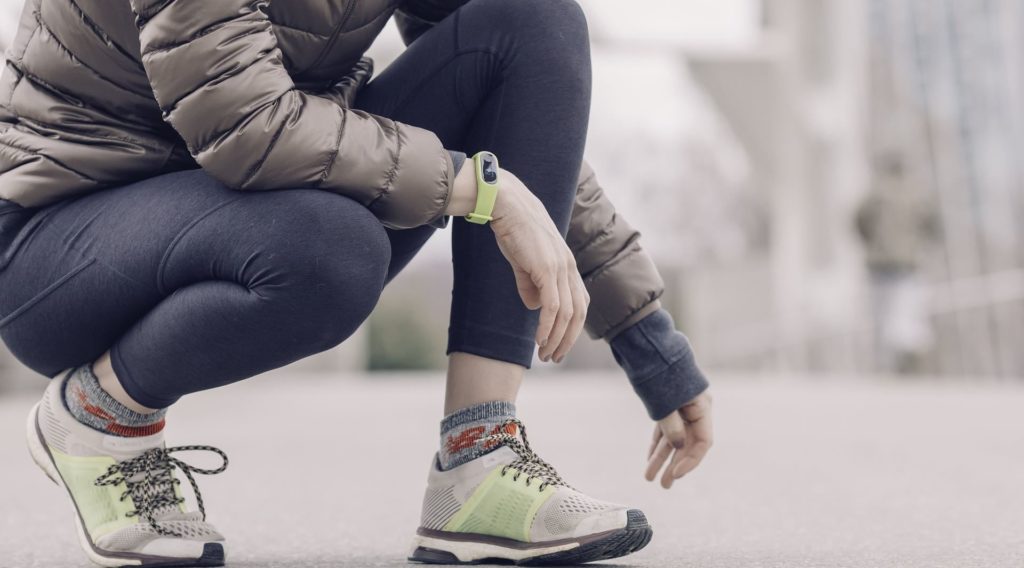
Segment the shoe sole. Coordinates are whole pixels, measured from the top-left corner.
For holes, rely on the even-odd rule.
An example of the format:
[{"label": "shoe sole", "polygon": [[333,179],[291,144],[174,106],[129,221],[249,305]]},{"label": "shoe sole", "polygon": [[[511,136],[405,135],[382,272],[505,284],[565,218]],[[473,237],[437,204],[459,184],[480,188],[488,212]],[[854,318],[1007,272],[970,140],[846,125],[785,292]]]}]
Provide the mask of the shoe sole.
[{"label": "shoe sole", "polygon": [[39,402],[30,411],[27,422],[27,445],[33,460],[49,479],[68,493],[74,509],[74,515],[79,544],[93,563],[108,568],[119,568],[131,566],[143,566],[151,568],[203,568],[224,566],[225,560],[224,547],[218,543],[205,543],[202,556],[195,559],[171,558],[132,553],[121,553],[102,551],[96,548],[85,530],[78,507],[59,472],[51,453],[45,444],[38,420]]},{"label": "shoe sole", "polygon": [[627,525],[623,528],[578,538],[545,543],[531,544],[496,537],[469,535],[458,533],[458,538],[446,537],[439,531],[419,530],[413,545],[414,549],[408,560],[428,564],[472,564],[497,563],[532,566],[578,564],[621,557],[643,549],[652,540],[653,530],[642,512],[638,510],[628,510],[627,515]]}]

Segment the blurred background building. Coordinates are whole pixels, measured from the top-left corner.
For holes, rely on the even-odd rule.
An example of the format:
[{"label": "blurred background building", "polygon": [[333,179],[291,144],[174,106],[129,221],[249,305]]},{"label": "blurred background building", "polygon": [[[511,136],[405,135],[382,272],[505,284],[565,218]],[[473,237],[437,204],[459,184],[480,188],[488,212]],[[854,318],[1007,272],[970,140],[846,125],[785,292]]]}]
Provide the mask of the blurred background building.
[{"label": "blurred background building", "polygon": [[[1024,4],[1006,0],[581,0],[592,27],[595,90],[587,154],[609,194],[643,236],[669,284],[664,300],[707,368],[836,375],[872,373],[986,377],[1024,377],[1024,355],[1019,347],[1024,325],[1024,171],[1013,150],[1024,141]],[[448,304],[435,301],[450,291],[449,232],[440,233],[387,291],[369,323],[343,347],[297,365],[317,369],[435,369],[443,367]],[[583,340],[562,365],[576,369],[615,365],[605,344]],[[11,43],[22,0],[0,0],[0,47]],[[373,48],[379,70],[403,49],[391,26]],[[5,354],[0,354],[4,389],[25,373]]]}]

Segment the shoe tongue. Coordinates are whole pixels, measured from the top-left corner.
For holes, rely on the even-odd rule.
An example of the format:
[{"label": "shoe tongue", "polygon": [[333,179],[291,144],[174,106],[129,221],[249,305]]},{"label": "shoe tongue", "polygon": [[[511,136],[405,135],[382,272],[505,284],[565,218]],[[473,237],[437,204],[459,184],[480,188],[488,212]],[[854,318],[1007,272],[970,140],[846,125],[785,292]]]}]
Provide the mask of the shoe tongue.
[{"label": "shoe tongue", "polygon": [[150,436],[134,437],[125,437],[109,435],[105,435],[102,442],[103,450],[108,453],[117,461],[122,461],[136,457],[151,449],[164,447],[164,437],[162,432]]},{"label": "shoe tongue", "polygon": [[482,460],[483,465],[486,467],[492,467],[498,465],[506,465],[514,461],[520,457],[514,450],[507,446],[502,446],[478,458]]}]

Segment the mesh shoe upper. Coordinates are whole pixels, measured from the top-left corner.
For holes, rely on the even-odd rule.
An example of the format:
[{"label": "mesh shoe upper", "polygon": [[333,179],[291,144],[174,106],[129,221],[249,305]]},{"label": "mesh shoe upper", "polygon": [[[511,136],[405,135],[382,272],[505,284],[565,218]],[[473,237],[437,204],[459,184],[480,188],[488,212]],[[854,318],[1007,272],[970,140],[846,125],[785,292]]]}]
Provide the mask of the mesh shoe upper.
[{"label": "mesh shoe upper", "polygon": [[[110,552],[125,552],[168,557],[192,558],[202,555],[204,543],[223,542],[223,536],[211,525],[205,522],[203,513],[186,511],[171,466],[184,471],[195,486],[187,465],[167,455],[162,433],[144,437],[128,438],[109,435],[79,423],[68,411],[63,402],[63,379],[57,378],[52,381],[38,407],[37,415],[38,427],[43,442],[63,483],[73,497],[84,531],[97,549]],[[123,466],[136,463],[135,469]]]},{"label": "mesh shoe upper", "polygon": [[[203,521],[202,517],[197,511],[188,513],[168,514],[161,517],[159,524],[175,533],[177,538],[204,543],[209,542],[220,542],[224,540],[222,535],[210,524]],[[95,544],[103,550],[122,552],[127,552],[140,550],[156,540],[167,537],[159,533],[147,523],[139,522],[106,535],[98,539]]]},{"label": "mesh shoe upper", "polygon": [[502,447],[449,471],[441,471],[435,460],[428,477],[428,486],[424,499],[421,527],[429,530],[486,535],[534,543],[579,537],[624,527],[627,522],[626,507],[592,499],[567,485],[550,465],[536,457],[525,440],[525,432],[519,424],[523,438],[511,444],[507,436],[496,436],[481,443],[499,441]]}]

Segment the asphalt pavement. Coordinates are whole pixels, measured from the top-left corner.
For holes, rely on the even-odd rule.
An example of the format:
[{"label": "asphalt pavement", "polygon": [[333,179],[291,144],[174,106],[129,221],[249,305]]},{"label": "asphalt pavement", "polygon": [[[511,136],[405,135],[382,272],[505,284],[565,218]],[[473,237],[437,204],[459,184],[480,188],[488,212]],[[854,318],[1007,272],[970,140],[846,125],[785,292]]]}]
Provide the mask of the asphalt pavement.
[{"label": "asphalt pavement", "polygon": [[[518,405],[536,450],[578,488],[597,497],[642,508],[655,526],[654,542],[640,553],[603,565],[649,567],[786,567],[879,566],[983,568],[1024,567],[1024,382],[901,381],[845,377],[718,377],[714,384],[717,442],[704,466],[669,491],[643,481],[642,472],[651,426],[624,379],[614,374],[538,375],[530,376]],[[440,374],[391,376],[315,375],[282,371],[184,400],[169,413],[169,444],[212,444],[230,453],[231,465],[223,475],[199,479],[211,520],[228,536],[229,567],[242,568],[310,568],[356,566],[405,566],[410,536],[416,527],[427,468],[436,444],[443,383]],[[34,467],[23,446],[24,417],[37,393],[0,394],[0,563],[13,568],[90,567],[76,543],[67,498]]]}]

